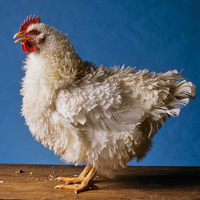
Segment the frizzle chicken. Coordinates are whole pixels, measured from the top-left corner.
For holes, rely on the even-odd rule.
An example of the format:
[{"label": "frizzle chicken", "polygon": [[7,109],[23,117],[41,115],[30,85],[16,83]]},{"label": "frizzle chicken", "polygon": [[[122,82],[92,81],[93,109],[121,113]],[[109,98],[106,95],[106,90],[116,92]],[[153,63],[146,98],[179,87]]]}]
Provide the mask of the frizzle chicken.
[{"label": "frizzle chicken", "polygon": [[115,170],[125,166],[132,158],[142,159],[151,148],[153,137],[164,123],[167,117],[172,116],[178,116],[182,106],[188,104],[190,98],[194,98],[195,94],[195,86],[190,82],[185,81],[180,74],[175,70],[164,73],[150,73],[146,70],[135,71],[134,69],[121,67],[106,68],[102,66],[95,67],[92,63],[84,61],[78,56],[69,40],[67,36],[54,28],[40,22],[40,18],[35,16],[27,18],[21,26],[19,31],[13,38],[21,37],[14,42],[21,42],[21,46],[24,53],[29,53],[26,59],[24,68],[26,72],[23,80],[21,93],[23,97],[22,113],[33,136],[45,146],[48,147],[61,157],[65,162],[86,163],[88,164],[78,178],[71,178],[59,177],[58,180],[69,183],[65,185],[58,185],[57,188],[73,189],[77,192],[90,188],[95,188],[92,181],[97,172],[110,178],[114,178],[115,174]]}]

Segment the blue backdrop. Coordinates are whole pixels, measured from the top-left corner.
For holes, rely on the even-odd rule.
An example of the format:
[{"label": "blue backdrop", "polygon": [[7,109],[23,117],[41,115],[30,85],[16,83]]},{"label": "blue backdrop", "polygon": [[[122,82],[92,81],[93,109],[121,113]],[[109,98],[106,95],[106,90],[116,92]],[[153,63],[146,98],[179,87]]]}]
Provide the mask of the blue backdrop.
[{"label": "blue backdrop", "polygon": [[[78,54],[85,60],[89,60],[98,65],[102,64],[107,67],[117,65],[136,66],[138,70],[146,68],[150,71],[163,72],[173,69],[180,70],[185,78],[192,81],[197,87],[197,96],[195,101],[191,101],[189,105],[183,109],[178,118],[170,118],[154,138],[154,145],[152,149],[145,159],[138,164],[143,165],[188,165],[200,166],[200,134],[199,127],[200,121],[199,117],[200,111],[199,93],[200,83],[200,22],[200,1],[192,0],[106,0],[61,0],[57,1],[49,0],[0,0],[0,7],[0,80],[0,163],[29,163],[52,164],[64,164],[53,152],[45,148],[33,139],[20,113],[22,97],[19,94],[21,80],[24,75],[24,71],[21,68],[26,55],[22,52],[19,44],[14,44],[13,35],[18,31],[20,26],[27,15],[34,14],[39,15],[43,22],[60,30],[64,33],[67,33]],[[136,161],[132,160],[131,165],[137,165]]]}]

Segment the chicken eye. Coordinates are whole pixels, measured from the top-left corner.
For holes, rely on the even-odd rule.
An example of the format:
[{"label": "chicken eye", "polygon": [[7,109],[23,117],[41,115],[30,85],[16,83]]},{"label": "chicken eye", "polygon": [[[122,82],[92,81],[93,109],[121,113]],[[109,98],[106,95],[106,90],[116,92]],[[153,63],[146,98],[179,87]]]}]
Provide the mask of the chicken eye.
[{"label": "chicken eye", "polygon": [[34,35],[37,35],[38,34],[37,31],[33,30],[31,33]]}]

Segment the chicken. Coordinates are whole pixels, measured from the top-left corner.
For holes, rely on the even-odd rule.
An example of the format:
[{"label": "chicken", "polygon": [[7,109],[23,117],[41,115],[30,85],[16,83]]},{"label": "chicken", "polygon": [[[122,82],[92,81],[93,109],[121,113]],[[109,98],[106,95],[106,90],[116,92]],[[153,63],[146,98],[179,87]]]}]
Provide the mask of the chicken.
[{"label": "chicken", "polygon": [[115,170],[126,167],[126,164],[134,158],[141,160],[151,148],[152,144],[152,138],[163,125],[167,117],[179,115],[181,107],[187,105],[190,98],[195,98],[195,87],[192,83],[185,80],[182,77],[176,70],[169,71],[165,73],[150,73],[146,70],[141,70],[137,71],[130,67],[118,67],[106,68],[102,66],[95,67],[92,63],[82,60],[75,51],[67,36],[54,28],[40,22],[40,18],[34,16],[26,19],[21,26],[19,32],[14,35],[14,38],[21,37],[14,42],[21,42],[21,47],[24,53],[29,53],[26,58],[24,68],[26,72],[23,79],[21,93],[23,97],[22,113],[33,136],[45,146],[52,150],[57,154],[67,163],[87,163],[87,165],[78,178],[58,177],[58,181],[66,181],[67,184],[55,186],[58,188],[72,189],[78,192],[91,188],[95,189],[97,187],[91,183],[97,172],[110,178],[115,178]]}]

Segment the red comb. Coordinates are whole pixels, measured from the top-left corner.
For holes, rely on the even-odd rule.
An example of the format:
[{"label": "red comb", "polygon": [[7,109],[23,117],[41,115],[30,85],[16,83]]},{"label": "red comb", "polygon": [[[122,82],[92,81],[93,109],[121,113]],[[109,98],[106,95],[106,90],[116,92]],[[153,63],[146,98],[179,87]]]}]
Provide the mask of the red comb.
[{"label": "red comb", "polygon": [[32,19],[31,18],[31,14],[28,19],[28,16],[25,21],[24,19],[24,21],[20,28],[19,32],[22,32],[26,30],[31,24],[35,24],[40,23],[41,20],[40,19],[38,16],[35,18],[35,13]]}]

